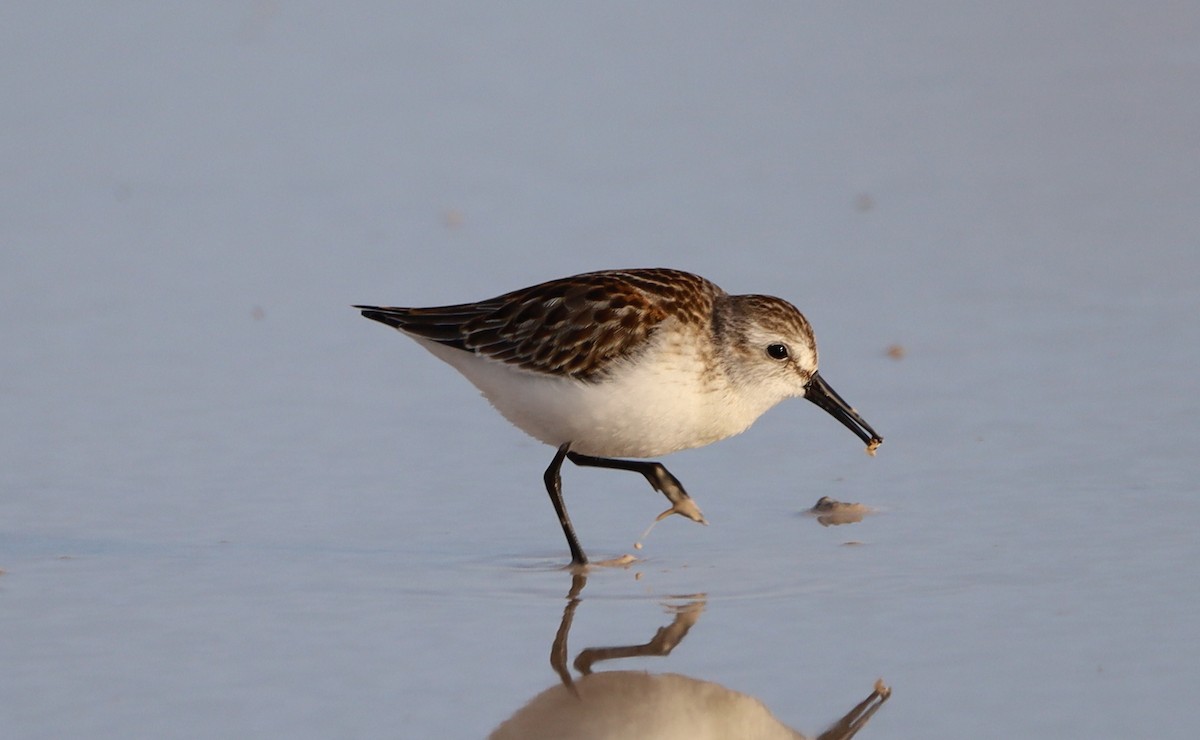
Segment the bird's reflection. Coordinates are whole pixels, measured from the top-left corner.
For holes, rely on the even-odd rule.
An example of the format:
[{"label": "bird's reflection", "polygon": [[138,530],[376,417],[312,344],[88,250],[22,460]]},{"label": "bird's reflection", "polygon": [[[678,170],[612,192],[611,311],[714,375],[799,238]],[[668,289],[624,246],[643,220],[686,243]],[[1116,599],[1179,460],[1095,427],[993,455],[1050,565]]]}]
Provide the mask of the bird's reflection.
[{"label": "bird's reflection", "polygon": [[[568,636],[587,576],[575,573],[562,619],[551,649],[550,663],[561,681],[535,697],[491,734],[493,740],[554,738],[558,739],[673,738],[806,738],[802,734],[785,726],[757,699],[708,681],[672,673],[654,674],[643,671],[592,671],[597,662],[629,657],[668,656],[698,620],[706,605],[705,594],[683,597],[685,603],[674,608],[673,622],[658,629],[647,643],[636,645],[582,649],[573,664],[581,677],[574,679],[568,667]],[[872,692],[820,736],[818,740],[846,740],[855,736],[890,695],[890,689],[878,680]]]}]

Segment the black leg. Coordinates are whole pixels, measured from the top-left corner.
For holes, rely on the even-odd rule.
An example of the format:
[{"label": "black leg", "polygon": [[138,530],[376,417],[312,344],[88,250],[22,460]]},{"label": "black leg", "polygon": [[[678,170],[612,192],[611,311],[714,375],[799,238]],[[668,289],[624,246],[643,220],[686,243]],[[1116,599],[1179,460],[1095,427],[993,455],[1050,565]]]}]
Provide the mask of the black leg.
[{"label": "black leg", "polygon": [[568,454],[570,443],[561,444],[550,466],[545,470],[544,479],[546,487],[568,543],[571,552],[573,564],[583,565],[588,563],[588,559],[581,548],[566,510],[562,497],[560,472],[563,461]]},{"label": "black leg", "polygon": [[[664,494],[674,506],[659,516],[660,520],[672,513],[678,513],[696,522],[707,523],[702,514],[678,480],[660,462],[626,460],[589,456],[567,451],[566,456],[576,465],[632,471],[642,474],[654,489]],[[560,447],[560,453],[565,451]]]}]

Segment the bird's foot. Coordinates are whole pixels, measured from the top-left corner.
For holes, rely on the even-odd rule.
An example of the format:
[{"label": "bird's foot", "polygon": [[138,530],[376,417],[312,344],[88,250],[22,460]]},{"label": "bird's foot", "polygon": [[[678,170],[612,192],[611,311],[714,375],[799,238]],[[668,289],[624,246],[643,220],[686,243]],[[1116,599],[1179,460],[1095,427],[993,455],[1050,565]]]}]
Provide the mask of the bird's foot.
[{"label": "bird's foot", "polygon": [[656,522],[660,521],[673,514],[679,514],[693,521],[704,525],[708,524],[700,509],[691,497],[685,495],[682,497],[674,500],[671,508],[663,512],[656,517]]},{"label": "bird's foot", "polygon": [[707,525],[707,522],[699,508],[685,490],[679,480],[661,465],[657,463],[645,474],[653,487],[665,495],[672,504],[672,507],[658,516],[655,521],[660,521],[673,514],[679,514],[693,521]]}]

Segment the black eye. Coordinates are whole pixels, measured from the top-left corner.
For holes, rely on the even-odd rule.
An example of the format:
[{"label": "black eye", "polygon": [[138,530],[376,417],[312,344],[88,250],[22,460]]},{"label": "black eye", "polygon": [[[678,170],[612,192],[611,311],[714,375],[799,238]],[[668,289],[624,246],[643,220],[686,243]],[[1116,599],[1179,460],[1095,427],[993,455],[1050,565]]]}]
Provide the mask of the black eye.
[{"label": "black eye", "polygon": [[772,358],[778,360],[782,360],[787,359],[789,355],[789,351],[786,345],[777,343],[769,345],[766,349],[767,354]]}]

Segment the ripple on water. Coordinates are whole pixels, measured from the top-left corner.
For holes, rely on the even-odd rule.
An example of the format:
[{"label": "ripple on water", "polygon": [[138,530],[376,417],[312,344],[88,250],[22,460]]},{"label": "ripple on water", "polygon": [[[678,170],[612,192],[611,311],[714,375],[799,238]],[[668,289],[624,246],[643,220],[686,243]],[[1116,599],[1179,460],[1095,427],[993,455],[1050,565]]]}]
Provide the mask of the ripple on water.
[{"label": "ripple on water", "polygon": [[[601,600],[641,600],[664,601],[704,594],[710,602],[778,599],[823,593],[833,587],[831,580],[809,572],[790,572],[774,563],[765,565],[740,559],[692,561],[647,556],[609,565],[594,564],[586,568],[587,590],[583,598]],[[472,596],[491,599],[538,599],[563,600],[572,587],[575,571],[557,554],[543,556],[518,555],[502,556],[462,564],[458,571],[458,589],[467,583]]]}]

